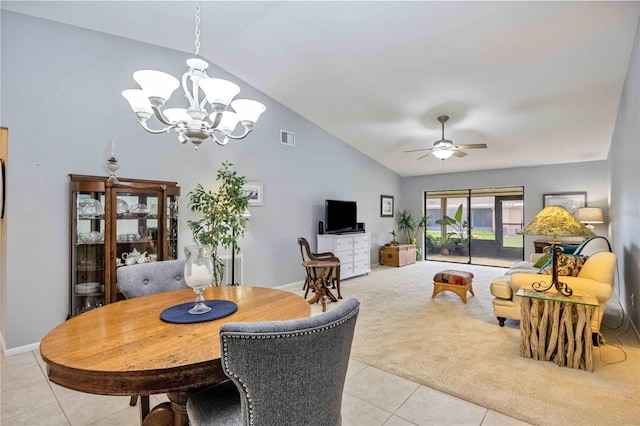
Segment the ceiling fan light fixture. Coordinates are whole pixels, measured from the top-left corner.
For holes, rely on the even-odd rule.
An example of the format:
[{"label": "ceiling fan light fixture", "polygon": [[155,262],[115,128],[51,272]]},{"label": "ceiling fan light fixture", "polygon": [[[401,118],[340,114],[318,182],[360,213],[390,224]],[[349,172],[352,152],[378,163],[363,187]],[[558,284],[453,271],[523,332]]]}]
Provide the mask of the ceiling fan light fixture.
[{"label": "ceiling fan light fixture", "polygon": [[447,159],[453,155],[453,151],[449,149],[438,149],[433,151],[433,155],[437,158],[443,160],[443,161]]},{"label": "ceiling fan light fixture", "polygon": [[428,151],[427,153],[419,157],[418,160],[426,157],[432,154],[437,158],[443,161],[454,155],[457,157],[463,157],[467,155],[460,149],[474,149],[487,148],[486,144],[474,144],[456,145],[450,140],[444,138],[444,126],[450,117],[443,115],[438,117],[438,121],[442,124],[442,138],[439,140],[433,143],[433,148],[429,148],[409,150],[404,152],[409,152]]}]

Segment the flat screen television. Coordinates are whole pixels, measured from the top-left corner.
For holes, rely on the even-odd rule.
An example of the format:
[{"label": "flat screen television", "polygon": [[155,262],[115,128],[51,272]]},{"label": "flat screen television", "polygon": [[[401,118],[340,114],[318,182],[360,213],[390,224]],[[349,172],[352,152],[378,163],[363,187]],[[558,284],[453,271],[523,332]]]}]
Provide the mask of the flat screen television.
[{"label": "flat screen television", "polygon": [[357,229],[357,205],[355,201],[325,200],[325,232],[330,233],[336,233],[353,231]]}]

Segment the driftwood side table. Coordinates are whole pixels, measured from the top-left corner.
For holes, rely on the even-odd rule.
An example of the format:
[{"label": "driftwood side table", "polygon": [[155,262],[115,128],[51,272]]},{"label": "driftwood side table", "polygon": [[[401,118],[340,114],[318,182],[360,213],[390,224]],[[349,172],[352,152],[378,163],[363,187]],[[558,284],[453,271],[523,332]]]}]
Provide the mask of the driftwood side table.
[{"label": "driftwood side table", "polygon": [[553,361],[560,366],[585,370],[591,372],[593,368],[592,354],[593,350],[591,323],[594,312],[599,305],[595,295],[587,293],[575,294],[567,297],[555,291],[538,292],[534,290],[520,288],[515,295],[522,298],[521,305],[521,339],[520,356],[531,359]]}]

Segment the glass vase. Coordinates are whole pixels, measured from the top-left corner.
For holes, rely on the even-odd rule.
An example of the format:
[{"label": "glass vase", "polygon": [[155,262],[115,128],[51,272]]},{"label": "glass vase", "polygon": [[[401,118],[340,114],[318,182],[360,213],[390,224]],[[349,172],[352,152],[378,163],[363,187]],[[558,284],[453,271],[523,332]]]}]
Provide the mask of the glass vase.
[{"label": "glass vase", "polygon": [[213,278],[212,252],[211,247],[205,246],[188,246],[184,248],[186,257],[184,275],[187,285],[192,288],[196,295],[194,307],[187,311],[191,314],[203,314],[210,311],[211,307],[205,306],[203,292],[206,287],[210,286]]}]

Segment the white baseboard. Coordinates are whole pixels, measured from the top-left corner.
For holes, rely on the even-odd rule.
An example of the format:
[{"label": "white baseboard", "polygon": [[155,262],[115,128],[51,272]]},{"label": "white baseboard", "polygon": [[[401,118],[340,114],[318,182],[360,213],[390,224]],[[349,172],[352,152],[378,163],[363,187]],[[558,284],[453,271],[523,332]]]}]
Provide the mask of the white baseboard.
[{"label": "white baseboard", "polygon": [[4,357],[8,357],[34,351],[39,350],[40,342],[38,342],[11,349],[7,349],[6,347],[4,338],[0,332],[0,337],[2,341],[2,349]]},{"label": "white baseboard", "polygon": [[273,288],[280,289],[288,289],[288,287],[291,287],[298,286],[301,290],[304,283],[304,280],[300,280],[302,281],[298,281],[287,284],[284,284]]}]

